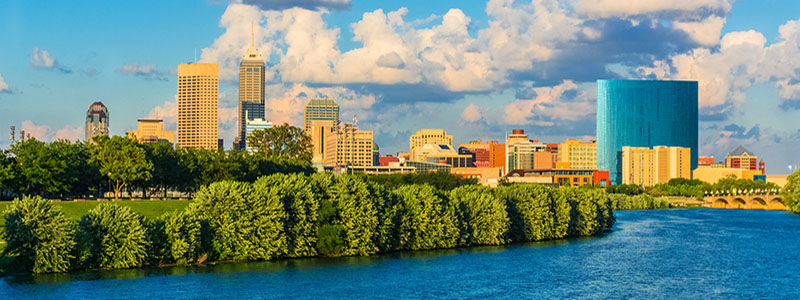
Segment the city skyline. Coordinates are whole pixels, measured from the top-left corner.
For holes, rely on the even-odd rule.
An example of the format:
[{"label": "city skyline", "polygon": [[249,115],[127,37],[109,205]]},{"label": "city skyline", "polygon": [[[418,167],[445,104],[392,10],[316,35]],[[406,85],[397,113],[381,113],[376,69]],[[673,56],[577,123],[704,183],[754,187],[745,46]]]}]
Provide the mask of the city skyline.
[{"label": "city skyline", "polygon": [[[303,107],[312,97],[331,97],[341,106],[340,121],[358,115],[360,129],[373,131],[383,153],[407,151],[407,137],[422,128],[441,128],[453,135],[455,145],[477,139],[501,141],[511,129],[524,128],[531,138],[554,143],[568,138],[595,139],[596,79],[654,79],[697,80],[699,84],[700,122],[698,155],[720,158],[741,144],[766,159],[768,173],[787,173],[786,164],[800,164],[792,150],[800,146],[800,120],[800,62],[793,58],[800,54],[800,23],[789,13],[800,8],[790,1],[769,1],[774,5],[760,5],[754,1],[694,1],[691,7],[650,6],[626,7],[613,5],[624,1],[605,0],[602,8],[589,1],[573,1],[571,7],[495,2],[470,2],[454,9],[442,3],[407,2],[407,9],[376,2],[314,1],[325,7],[276,7],[276,2],[215,4],[182,2],[118,9],[141,19],[90,16],[85,2],[66,9],[66,16],[34,15],[35,3],[16,1],[0,4],[0,23],[9,40],[0,52],[0,119],[41,140],[83,138],[86,106],[101,100],[114,118],[109,131],[117,136],[134,129],[138,118],[161,117],[167,130],[175,130],[177,65],[192,61],[197,47],[197,62],[220,64],[219,133],[229,148],[237,130],[238,66],[251,41],[251,23],[255,21],[256,46],[266,61],[266,119],[276,124],[287,122],[301,128]],[[92,33],[79,36],[68,32],[74,25]],[[137,33],[137,25],[165,28]],[[178,12],[173,21],[160,20],[159,15]],[[530,35],[512,35],[508,28],[521,28]],[[53,27],[70,19],[82,19],[76,24]],[[178,27],[191,17],[192,30]],[[8,147],[7,137],[0,140],[0,147]],[[92,4],[101,11],[107,4]]]}]

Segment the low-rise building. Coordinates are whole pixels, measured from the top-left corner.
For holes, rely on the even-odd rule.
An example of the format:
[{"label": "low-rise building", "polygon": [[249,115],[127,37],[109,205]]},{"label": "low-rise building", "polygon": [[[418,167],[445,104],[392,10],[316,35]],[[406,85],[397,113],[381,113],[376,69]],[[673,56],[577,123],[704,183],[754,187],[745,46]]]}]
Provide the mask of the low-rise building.
[{"label": "low-rise building", "polygon": [[749,170],[737,168],[730,168],[706,166],[700,166],[691,172],[693,179],[697,179],[712,184],[718,182],[719,180],[728,176],[733,175],[741,179],[753,180],[754,176],[761,175],[761,171],[757,170]]},{"label": "low-rise building", "polygon": [[127,135],[132,138],[133,138],[142,143],[153,143],[162,141],[174,146],[175,140],[175,131],[171,131],[163,130],[163,119],[147,118],[141,118],[137,120],[137,130],[128,130]]},{"label": "low-rise building", "polygon": [[479,183],[485,185],[489,185],[489,183],[492,179],[496,180],[502,176],[502,168],[496,167],[472,167],[468,168],[452,168],[451,173],[461,176],[465,178],[473,178],[478,179]]}]

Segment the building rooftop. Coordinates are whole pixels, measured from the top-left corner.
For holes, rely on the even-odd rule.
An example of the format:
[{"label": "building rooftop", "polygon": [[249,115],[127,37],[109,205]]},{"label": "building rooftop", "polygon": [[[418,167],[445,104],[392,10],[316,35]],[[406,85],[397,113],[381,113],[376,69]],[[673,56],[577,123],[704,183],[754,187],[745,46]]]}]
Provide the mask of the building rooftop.
[{"label": "building rooftop", "polygon": [[747,149],[741,145],[736,148],[736,149],[729,153],[728,152],[728,156],[742,156],[746,154],[748,156],[755,156],[755,153]]},{"label": "building rooftop", "polygon": [[305,105],[310,105],[321,106],[325,105],[332,106],[337,106],[336,102],[333,99],[329,98],[313,98],[309,100],[309,102]]}]

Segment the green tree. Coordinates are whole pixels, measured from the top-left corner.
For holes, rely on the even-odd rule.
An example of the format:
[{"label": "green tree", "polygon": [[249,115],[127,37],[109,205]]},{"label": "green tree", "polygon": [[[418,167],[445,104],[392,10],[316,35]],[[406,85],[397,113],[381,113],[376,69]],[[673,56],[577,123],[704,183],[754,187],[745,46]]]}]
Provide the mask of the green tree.
[{"label": "green tree", "polygon": [[283,123],[285,124],[275,126],[261,130],[254,130],[247,138],[248,145],[256,149],[257,152],[267,157],[274,157],[283,156],[307,160],[311,160],[312,145],[310,136],[304,133],[302,129]]},{"label": "green tree", "polygon": [[177,187],[180,183],[182,169],[180,167],[180,158],[177,151],[168,143],[162,141],[157,143],[143,144],[147,161],[151,162],[153,166],[150,179],[144,187],[145,189],[150,188],[154,188],[161,191],[164,198],[166,198],[168,189]]},{"label": "green tree", "polygon": [[783,199],[787,206],[795,213],[800,214],[800,170],[797,170],[787,178],[787,183],[782,190]]},{"label": "green tree", "polygon": [[506,234],[509,228],[509,220],[504,199],[497,197],[489,187],[477,185],[461,186],[455,189],[450,192],[450,201],[456,208],[460,226],[460,240],[462,245],[499,245],[506,243]]},{"label": "green tree", "polygon": [[554,211],[551,207],[553,203],[552,196],[546,187],[536,184],[518,184],[504,187],[499,187],[497,191],[498,197],[505,199],[508,209],[508,213],[510,224],[509,236],[512,241],[536,241],[553,238],[554,234]]},{"label": "green tree", "polygon": [[8,155],[8,151],[2,150],[4,151],[0,151],[0,198],[2,198],[4,191],[10,191],[14,189],[13,181],[15,177],[14,166],[14,159]]},{"label": "green tree", "polygon": [[91,157],[90,161],[98,163],[100,173],[107,176],[114,184],[114,190],[115,198],[119,197],[119,193],[128,183],[139,180],[147,180],[151,177],[152,163],[146,160],[145,150],[138,146],[135,140],[125,137],[116,136],[109,138],[106,136],[98,136],[94,140],[98,145],[91,148]]},{"label": "green tree", "polygon": [[67,168],[67,162],[61,159],[55,154],[51,150],[46,143],[45,143],[32,138],[14,143],[11,147],[11,152],[15,157],[15,163],[16,185],[19,192],[26,193],[34,193],[40,195],[45,195],[48,193],[55,193],[64,188],[58,180],[60,176]]},{"label": "green tree", "polygon": [[4,213],[5,223],[5,238],[8,243],[2,255],[14,255],[16,265],[25,270],[35,273],[65,272],[70,268],[71,252],[75,246],[73,225],[65,218],[62,212],[54,208],[49,201],[38,196],[32,197],[23,196],[21,200],[16,198]]},{"label": "green tree", "polygon": [[103,203],[90,210],[88,214],[82,217],[78,225],[78,238],[80,249],[79,259],[88,267],[98,267],[104,269],[118,269],[138,267],[142,266],[147,256],[148,241],[142,217],[132,211],[127,207]]},{"label": "green tree", "polygon": [[316,248],[317,240],[317,224],[319,201],[312,191],[311,183],[307,177],[301,174],[274,174],[259,179],[254,183],[255,190],[261,190],[267,193],[269,197],[276,197],[282,203],[287,214],[285,225],[288,242],[288,256],[295,257],[313,256],[317,254]]},{"label": "green tree", "polygon": [[167,252],[170,259],[180,264],[195,262],[203,254],[201,230],[201,224],[200,220],[190,213],[182,212],[178,212],[165,215],[162,219],[164,220],[164,228],[167,244],[169,247]]},{"label": "green tree", "polygon": [[369,255],[377,252],[378,248],[375,242],[377,230],[379,225],[378,212],[373,199],[380,196],[372,194],[364,176],[352,175],[341,175],[336,181],[332,188],[331,195],[332,202],[336,209],[338,217],[335,225],[341,225],[344,236],[345,246],[341,254],[346,255]]},{"label": "green tree", "polygon": [[395,238],[393,249],[402,250],[417,250],[443,248],[451,248],[456,246],[459,234],[454,211],[446,202],[446,197],[430,185],[410,185],[401,187],[393,191],[395,202],[392,206],[390,215],[393,220],[394,228],[391,232]]},{"label": "green tree", "polygon": [[212,183],[206,187],[201,188],[189,209],[194,214],[202,221],[207,222],[212,234],[211,243],[211,249],[216,258],[224,260],[228,259],[239,260],[267,260],[284,255],[287,251],[287,241],[284,226],[286,215],[283,205],[277,197],[269,194],[266,190],[253,188],[251,184],[247,183],[228,181]]}]

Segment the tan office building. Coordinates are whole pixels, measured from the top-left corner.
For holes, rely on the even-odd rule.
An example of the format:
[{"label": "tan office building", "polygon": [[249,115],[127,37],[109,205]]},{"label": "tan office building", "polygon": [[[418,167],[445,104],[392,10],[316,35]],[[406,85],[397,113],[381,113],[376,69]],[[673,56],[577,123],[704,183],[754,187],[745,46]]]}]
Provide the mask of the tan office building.
[{"label": "tan office building", "polygon": [[312,147],[312,162],[317,163],[324,163],[326,160],[326,155],[331,154],[327,157],[332,157],[335,162],[336,148],[337,141],[336,138],[337,132],[336,125],[336,121],[332,120],[314,120],[310,122],[309,130],[305,133],[311,137]]},{"label": "tan office building", "polygon": [[218,64],[182,64],[178,66],[178,98],[177,145],[181,147],[190,147],[217,150],[219,141],[218,134]]},{"label": "tan office building", "polygon": [[583,142],[580,140],[568,139],[558,146],[558,165],[567,169],[588,170],[597,170],[597,152],[596,141],[588,142]]},{"label": "tan office building", "polygon": [[168,142],[170,145],[174,145],[175,141],[175,131],[167,131],[163,130],[163,119],[142,118],[137,120],[137,130],[128,130],[127,135],[131,138],[133,138],[142,143]]},{"label": "tan office building", "polygon": [[640,147],[626,147],[622,148],[622,162],[623,184],[637,184],[643,186],[651,186],[662,183],[666,183],[673,178],[691,178],[691,148],[658,146],[652,148]]},{"label": "tan office building", "polygon": [[451,147],[453,146],[453,136],[448,134],[442,129],[420,129],[414,134],[410,136],[409,152],[411,161],[424,161],[424,157],[420,156],[416,151],[427,144],[436,144],[447,145]]},{"label": "tan office building", "polygon": [[505,172],[508,173],[514,170],[552,169],[554,166],[551,153],[546,151],[546,145],[540,142],[522,141],[518,141],[514,143],[506,143],[506,161]]},{"label": "tan office building", "polygon": [[304,131],[308,132],[311,130],[312,122],[322,120],[333,121],[337,127],[339,123],[339,106],[333,99],[327,98],[311,98],[304,108],[304,119],[303,121]]},{"label": "tan office building", "polygon": [[[330,166],[342,165],[361,166],[373,166],[373,131],[361,131],[354,125],[349,123],[345,123],[337,129],[334,134],[327,134],[324,140],[326,145],[326,149],[324,153],[324,164]],[[335,151],[327,150],[335,147]]]}]

